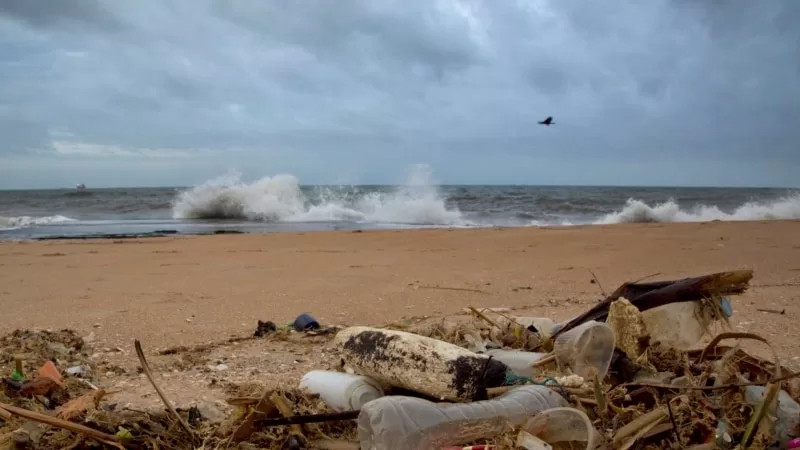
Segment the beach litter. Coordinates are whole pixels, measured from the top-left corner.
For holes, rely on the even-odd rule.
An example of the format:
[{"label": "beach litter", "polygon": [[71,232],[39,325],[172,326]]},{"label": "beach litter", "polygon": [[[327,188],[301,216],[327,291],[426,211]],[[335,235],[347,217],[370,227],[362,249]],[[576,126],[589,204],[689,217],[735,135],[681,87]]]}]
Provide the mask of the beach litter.
[{"label": "beach litter", "polygon": [[[559,324],[547,318],[513,316],[510,310],[470,307],[467,320],[432,320],[375,326],[322,327],[310,316],[282,327],[261,320],[252,336],[230,338],[219,345],[250,340],[323,343],[334,348],[338,364],[309,371],[296,387],[246,383],[225,386],[230,413],[214,419],[205,407],[180,408],[171,403],[150,366],[140,342],[133,343],[140,370],[162,402],[164,408],[142,411],[120,406],[103,383],[107,367],[91,357],[95,350],[73,331],[16,331],[0,338],[0,369],[3,375],[0,397],[0,448],[93,448],[99,445],[120,448],[176,449],[203,448],[452,449],[511,449],[748,448],[797,448],[800,431],[800,384],[798,374],[787,369],[765,339],[753,333],[710,332],[718,324],[725,326],[732,312],[729,298],[747,291],[752,271],[734,271],[672,281],[626,283],[579,316]],[[748,354],[740,348],[743,340],[761,341],[772,352],[769,360]],[[199,354],[216,344],[161,350],[154,355]]]}]

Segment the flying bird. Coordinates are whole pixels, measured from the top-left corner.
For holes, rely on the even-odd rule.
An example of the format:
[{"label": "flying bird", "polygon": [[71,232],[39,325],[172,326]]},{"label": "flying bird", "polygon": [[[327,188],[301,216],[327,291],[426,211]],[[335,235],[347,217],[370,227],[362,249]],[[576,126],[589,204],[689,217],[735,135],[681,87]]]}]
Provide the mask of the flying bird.
[{"label": "flying bird", "polygon": [[545,120],[538,122],[538,124],[549,126],[553,124],[555,124],[556,123],[552,121],[552,116],[548,116]]}]

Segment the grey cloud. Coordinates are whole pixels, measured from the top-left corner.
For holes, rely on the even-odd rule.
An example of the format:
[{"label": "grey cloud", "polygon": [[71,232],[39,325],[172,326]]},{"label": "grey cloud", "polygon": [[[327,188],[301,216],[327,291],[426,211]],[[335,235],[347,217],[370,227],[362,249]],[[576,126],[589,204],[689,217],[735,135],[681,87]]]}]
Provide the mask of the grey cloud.
[{"label": "grey cloud", "polygon": [[[473,166],[494,168],[494,179],[503,182],[503,164],[552,164],[561,157],[576,165],[561,175],[565,183],[579,183],[598,164],[660,163],[669,158],[711,166],[732,158],[772,165],[776,173],[800,162],[795,143],[800,142],[800,31],[789,24],[800,22],[798,1],[778,0],[766,3],[671,0],[600,3],[577,0],[496,2],[474,0],[338,1],[175,0],[170,2],[114,2],[62,1],[45,12],[45,1],[0,1],[0,132],[5,136],[0,155],[32,150],[48,151],[56,128],[70,131],[59,139],[132,149],[211,149],[199,157],[210,167],[234,160],[253,165],[303,167],[325,179],[328,172],[362,163],[364,172],[385,173],[381,161],[392,166],[421,161],[465,165],[463,169],[448,167],[445,172],[453,178],[476,172]],[[547,130],[534,122],[552,114],[558,125]],[[767,172],[745,175],[760,180],[771,178]],[[229,148],[248,149],[232,158]],[[312,164],[313,158],[324,158],[326,165]],[[487,166],[488,156],[499,162]]]},{"label": "grey cloud", "polygon": [[117,17],[106,9],[105,4],[109,3],[96,0],[61,0],[57,1],[41,0],[5,0],[0,3],[0,13],[24,22],[32,26],[45,28],[54,27],[68,27],[77,28],[81,26],[91,26],[106,30],[120,29],[121,23]]}]

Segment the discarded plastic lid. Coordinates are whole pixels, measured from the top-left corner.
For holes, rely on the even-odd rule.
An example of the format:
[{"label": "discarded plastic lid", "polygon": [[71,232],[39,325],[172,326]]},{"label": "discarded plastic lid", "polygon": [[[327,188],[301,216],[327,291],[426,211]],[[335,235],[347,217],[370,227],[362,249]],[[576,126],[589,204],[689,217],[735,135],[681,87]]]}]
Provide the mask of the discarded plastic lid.
[{"label": "discarded plastic lid", "polygon": [[307,313],[303,313],[298,316],[293,323],[294,330],[301,331],[315,330],[320,328],[320,324],[318,322],[314,317]]}]

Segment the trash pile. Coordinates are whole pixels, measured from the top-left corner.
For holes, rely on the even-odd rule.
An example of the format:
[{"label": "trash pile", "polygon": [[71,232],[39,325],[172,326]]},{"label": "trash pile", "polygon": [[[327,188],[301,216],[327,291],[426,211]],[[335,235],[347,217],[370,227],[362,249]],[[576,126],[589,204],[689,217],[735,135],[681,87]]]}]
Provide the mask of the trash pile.
[{"label": "trash pile", "polygon": [[[177,411],[155,382],[139,341],[134,343],[141,369],[167,408],[163,411],[133,411],[107,401],[114,395],[88,381],[97,370],[87,358],[86,344],[72,332],[16,332],[1,339],[0,368],[12,367],[0,393],[0,448],[88,448],[103,444],[120,448],[315,448],[344,449],[527,449],[576,448],[584,449],[673,448],[800,448],[800,377],[781,365],[774,351],[771,362],[744,352],[738,342],[748,339],[769,343],[755,334],[731,332],[711,333],[711,328],[725,324],[732,313],[730,297],[745,292],[753,275],[751,271],[735,271],[673,281],[626,283],[584,313],[560,324],[547,318],[514,316],[502,308],[469,308],[469,320],[445,320],[420,324],[392,324],[380,327],[353,326],[341,329],[323,327],[311,316],[303,313],[290,328],[259,321],[255,339],[279,339],[288,332],[328,336],[340,363],[335,367],[307,372],[294,389],[273,389],[263,386],[238,386],[227,400],[235,412],[220,423],[209,422],[196,407]],[[696,348],[706,337],[709,344]]]}]

